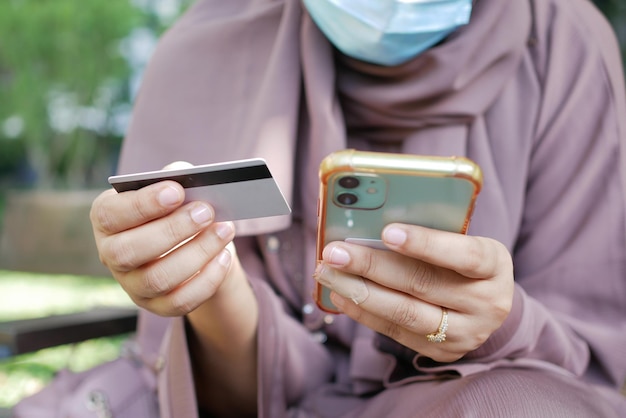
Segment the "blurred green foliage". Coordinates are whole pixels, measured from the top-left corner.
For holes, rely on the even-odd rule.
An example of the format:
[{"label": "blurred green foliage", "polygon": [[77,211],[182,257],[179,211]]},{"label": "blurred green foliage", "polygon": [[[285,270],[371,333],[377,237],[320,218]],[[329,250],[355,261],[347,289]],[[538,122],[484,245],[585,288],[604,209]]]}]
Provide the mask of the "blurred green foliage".
[{"label": "blurred green foliage", "polygon": [[625,7],[623,0],[592,0],[607,16],[612,17],[616,16],[620,13],[624,13]]},{"label": "blurred green foliage", "polygon": [[57,0],[49,2],[33,0],[1,0],[0,5],[0,115],[0,175],[25,167],[31,168],[38,186],[89,186],[95,182],[94,173],[111,162],[106,160],[119,148],[121,135],[109,128],[114,107],[128,101],[127,81],[130,73],[129,65],[120,52],[120,42],[145,19],[145,14],[126,0]]},{"label": "blurred green foliage", "polygon": [[[40,187],[106,187],[106,177],[113,172],[123,133],[123,124],[120,119],[127,115],[132,100],[129,83],[134,70],[122,51],[124,43],[136,28],[147,28],[157,35],[169,23],[159,19],[154,11],[160,7],[183,8],[193,0],[56,0],[48,2],[37,0],[0,0],[0,186],[4,189],[19,184]],[[626,0],[593,0],[612,22],[626,54]]]}]

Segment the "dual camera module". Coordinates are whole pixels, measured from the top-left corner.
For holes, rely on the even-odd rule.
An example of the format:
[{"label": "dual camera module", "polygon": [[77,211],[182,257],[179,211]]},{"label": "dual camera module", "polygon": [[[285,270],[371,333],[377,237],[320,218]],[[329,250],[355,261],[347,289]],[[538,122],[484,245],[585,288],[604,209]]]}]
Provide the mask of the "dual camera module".
[{"label": "dual camera module", "polygon": [[355,209],[375,209],[381,207],[385,201],[386,191],[386,185],[384,179],[377,175],[366,173],[352,173],[338,176],[333,183],[334,187],[333,193],[334,201],[338,206]]},{"label": "dual camera module", "polygon": [[[349,191],[343,191],[338,194],[336,198],[339,203],[343,205],[351,205],[355,204],[358,200],[358,196],[354,193]],[[357,188],[360,184],[360,180],[356,177],[352,176],[346,176],[339,179],[338,183],[342,188],[350,190]]]}]

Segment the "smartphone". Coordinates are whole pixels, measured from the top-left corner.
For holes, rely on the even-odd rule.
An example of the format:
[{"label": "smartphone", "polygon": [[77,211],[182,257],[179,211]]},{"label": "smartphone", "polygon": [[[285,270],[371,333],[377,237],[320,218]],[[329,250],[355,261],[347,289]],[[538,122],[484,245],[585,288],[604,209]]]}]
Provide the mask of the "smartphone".
[{"label": "smartphone", "polygon": [[213,164],[202,165],[179,169],[171,169],[114,176],[108,178],[109,183],[120,193],[141,188],[165,180],[170,180],[180,183],[185,189],[185,201],[199,200],[206,201],[214,207],[216,221],[230,221],[284,215],[291,213],[290,208],[282,193],[274,179],[264,159],[260,158],[247,159]]},{"label": "smartphone", "polygon": [[[330,154],[322,162],[319,169],[320,191],[318,205],[317,246],[317,263],[321,261],[323,248],[331,241],[345,241],[380,249],[384,249],[381,238],[382,229],[388,224],[396,222],[414,224],[442,230],[463,233],[467,231],[476,199],[482,186],[482,173],[479,165],[466,158],[368,152],[349,149]],[[315,293],[316,304],[325,312],[338,313],[329,296],[331,290],[317,283]]]}]

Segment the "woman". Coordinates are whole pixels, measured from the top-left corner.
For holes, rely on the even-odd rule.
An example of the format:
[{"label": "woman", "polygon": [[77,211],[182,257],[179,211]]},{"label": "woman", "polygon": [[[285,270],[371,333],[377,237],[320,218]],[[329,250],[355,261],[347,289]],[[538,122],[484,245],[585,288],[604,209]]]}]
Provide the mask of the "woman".
[{"label": "woman", "polygon": [[[626,378],[626,105],[619,53],[609,25],[587,0],[490,0],[404,3],[389,0],[353,2],[260,0],[204,1],[197,2],[163,39],[146,74],[120,164],[120,173],[158,169],[177,159],[197,164],[263,156],[294,208],[292,217],[239,223],[213,223],[210,202],[182,203],[185,191],[174,183],[163,183],[130,193],[105,192],[93,203],[92,220],[100,256],[130,296],[143,309],[139,331],[162,337],[162,366],[159,372],[159,398],[162,417],[223,416],[301,417],[460,416],[624,416],[626,405],[618,390]],[[315,271],[317,168],[325,154],[348,147],[376,151],[467,156],[482,167],[485,180],[467,236],[398,224],[389,225],[382,236],[391,252],[342,243],[330,243],[325,250],[323,267]],[[324,284],[335,279],[333,301],[344,313],[331,317],[316,309],[311,296],[315,274]],[[413,34],[382,47],[375,32],[409,15],[404,7],[414,8],[416,18],[401,28]],[[435,35],[419,19],[426,15],[438,22]],[[346,297],[355,287],[362,286],[363,297],[355,302]]]}]

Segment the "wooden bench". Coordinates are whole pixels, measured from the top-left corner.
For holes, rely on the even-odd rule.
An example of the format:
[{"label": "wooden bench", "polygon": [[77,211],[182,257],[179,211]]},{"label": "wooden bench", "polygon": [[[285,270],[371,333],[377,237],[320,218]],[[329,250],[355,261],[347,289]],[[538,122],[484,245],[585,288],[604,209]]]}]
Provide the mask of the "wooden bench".
[{"label": "wooden bench", "polygon": [[0,322],[0,358],[4,358],[55,346],[79,342],[89,339],[123,334],[134,332],[136,328],[138,309],[133,307],[96,307],[86,311],[77,313],[47,316],[47,317]]}]

